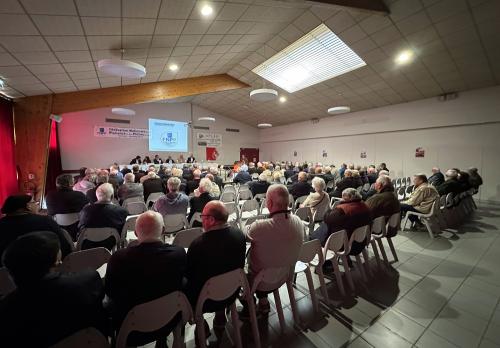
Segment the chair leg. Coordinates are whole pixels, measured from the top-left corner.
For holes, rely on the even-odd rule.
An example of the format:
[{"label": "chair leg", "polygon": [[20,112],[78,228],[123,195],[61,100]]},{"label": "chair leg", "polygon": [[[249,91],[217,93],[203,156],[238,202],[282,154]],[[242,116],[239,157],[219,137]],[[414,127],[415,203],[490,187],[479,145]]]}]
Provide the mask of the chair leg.
[{"label": "chair leg", "polygon": [[394,245],[392,241],[392,238],[388,238],[386,237],[388,243],[391,251],[393,255],[395,262],[397,262],[399,261],[397,255]]},{"label": "chair leg", "polygon": [[324,279],[324,275],[322,269],[322,265],[318,265],[317,270],[318,268],[318,276],[321,288],[323,299],[328,306],[330,302],[328,294],[325,281]]},{"label": "chair leg", "polygon": [[342,279],[342,278],[337,260],[335,258],[331,260],[334,270],[334,272],[339,290],[342,296],[345,297],[346,294]]},{"label": "chair leg", "polygon": [[342,260],[344,267],[345,272],[347,279],[352,291],[354,292],[355,291],[355,287],[351,273],[348,262],[347,261],[347,257],[346,255],[342,255]]},{"label": "chair leg", "polygon": [[369,278],[373,276],[371,269],[369,265],[369,257],[367,249],[365,247],[362,252],[364,261],[365,271],[366,273]]},{"label": "chair leg", "polygon": [[202,315],[201,318],[196,318],[196,332],[198,339],[198,343],[200,347],[201,348],[206,348],[206,338],[205,333],[204,320]]},{"label": "chair leg", "polygon": [[404,219],[402,228],[401,229],[403,232],[406,228],[407,222],[409,218],[409,213],[408,211]]},{"label": "chair leg", "polygon": [[183,338],[182,331],[182,325],[180,322],[175,328],[174,332],[173,333],[173,348],[180,348],[185,347],[184,336]]},{"label": "chair leg", "polygon": [[436,236],[434,236],[430,222],[430,220],[428,219],[423,219],[423,223],[425,226],[428,232],[431,239],[432,239]]},{"label": "chair leg", "polygon": [[318,300],[315,292],[314,285],[312,278],[311,272],[309,268],[306,268],[305,273],[311,298],[313,305],[314,311],[317,312],[319,311]]},{"label": "chair leg", "polygon": [[238,314],[236,308],[236,304],[234,301],[233,303],[230,307],[232,324],[233,328],[233,332],[236,345],[237,348],[242,348],[242,343],[240,329]]},{"label": "chair leg", "polygon": [[369,243],[371,244],[373,253],[374,253],[377,264],[377,265],[380,269],[381,265],[381,262],[377,247],[374,239]]},{"label": "chair leg", "polygon": [[247,293],[246,298],[247,302],[249,305],[249,310],[251,326],[253,335],[255,348],[259,348],[261,347],[260,340],[260,336],[258,328],[256,313],[255,304],[254,306],[253,296]]},{"label": "chair leg", "polygon": [[279,321],[281,330],[283,333],[285,330],[285,321],[284,317],[283,310],[279,293],[279,290],[277,289],[273,291],[273,293],[275,301],[276,309],[278,316]]},{"label": "chair leg", "polygon": [[296,326],[300,326],[300,318],[298,314],[298,310],[297,305],[295,298],[295,296],[293,290],[293,286],[290,280],[286,282],[291,307],[292,313],[294,320]]},{"label": "chair leg", "polygon": [[358,270],[362,278],[363,282],[367,282],[367,278],[364,270],[360,255],[359,254],[355,256],[356,262],[356,267]]},{"label": "chair leg", "polygon": [[380,250],[385,263],[387,264],[389,263],[385,250],[382,239],[380,238],[376,240]]}]

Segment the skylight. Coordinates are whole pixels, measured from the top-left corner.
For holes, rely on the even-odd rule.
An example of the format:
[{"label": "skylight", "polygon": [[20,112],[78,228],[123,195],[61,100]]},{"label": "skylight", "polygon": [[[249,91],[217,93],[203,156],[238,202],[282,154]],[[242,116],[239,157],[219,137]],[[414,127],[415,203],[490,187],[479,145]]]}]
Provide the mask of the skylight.
[{"label": "skylight", "polygon": [[310,32],[299,39],[269,59],[252,70],[255,73],[290,93],[294,92],[362,67],[367,64],[324,24],[321,24]]}]

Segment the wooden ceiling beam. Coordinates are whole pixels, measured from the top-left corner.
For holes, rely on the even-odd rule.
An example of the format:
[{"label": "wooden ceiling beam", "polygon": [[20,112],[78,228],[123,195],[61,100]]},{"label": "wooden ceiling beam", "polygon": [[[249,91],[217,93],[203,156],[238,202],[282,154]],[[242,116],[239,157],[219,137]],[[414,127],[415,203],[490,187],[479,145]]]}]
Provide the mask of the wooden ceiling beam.
[{"label": "wooden ceiling beam", "polygon": [[390,10],[384,2],[383,0],[312,0],[306,2],[312,3],[316,3],[348,7],[365,10],[383,13],[384,14],[389,14]]},{"label": "wooden ceiling beam", "polygon": [[226,74],[213,75],[197,77],[132,85],[105,88],[73,92],[62,93],[53,95],[53,99],[51,112],[58,115],[69,112],[73,112],[99,108],[127,105],[196,95],[249,87],[249,85],[241,81]]}]

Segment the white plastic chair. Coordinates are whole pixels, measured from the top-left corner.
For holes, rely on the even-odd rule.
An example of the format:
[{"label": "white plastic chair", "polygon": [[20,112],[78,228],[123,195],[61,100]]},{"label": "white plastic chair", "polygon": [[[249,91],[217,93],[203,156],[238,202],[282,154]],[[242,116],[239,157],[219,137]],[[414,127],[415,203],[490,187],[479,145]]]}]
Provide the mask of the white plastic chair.
[{"label": "white plastic chair", "polygon": [[87,347],[96,348],[109,348],[110,346],[107,338],[103,334],[93,327],[88,327],[90,328],[83,329],[63,339],[57,343],[51,346],[50,348],[89,348]]},{"label": "white plastic chair", "polygon": [[250,217],[259,215],[259,209],[260,211],[259,203],[254,199],[248,199],[250,200],[245,200],[242,205],[240,211],[240,220],[245,220],[249,218]]},{"label": "white plastic chair", "polygon": [[[397,213],[392,214],[389,218],[386,225],[385,232],[385,237],[389,245],[392,255],[393,253],[394,261],[397,263],[398,259],[394,244],[393,245],[392,239],[397,233],[400,229],[400,225],[401,215],[398,211]],[[382,245],[382,249],[383,248],[383,244],[382,242],[378,245]],[[384,253],[385,255],[385,250]]]},{"label": "white plastic chair", "polygon": [[298,216],[303,222],[307,229],[308,235],[309,235],[313,232],[314,226],[313,216],[310,207],[301,207],[296,210],[294,214]]},{"label": "white plastic chair", "polygon": [[242,231],[243,230],[248,226],[249,226],[254,222],[257,220],[261,219],[265,219],[268,217],[265,215],[258,215],[250,217],[244,221],[242,221],[241,226],[240,225]]},{"label": "white plastic chair", "polygon": [[182,334],[182,328],[187,322],[191,320],[193,316],[191,307],[187,299],[181,291],[176,291],[169,294],[149,302],[137,305],[130,310],[124,320],[119,330],[116,345],[117,348],[128,348],[127,341],[129,334],[133,331],[143,332],[143,333],[156,331],[167,325],[180,311],[181,318],[173,333],[174,338],[173,347],[184,347],[184,338]]},{"label": "white plastic chair", "polygon": [[223,189],[221,194],[226,192],[230,192],[236,194],[236,189],[234,185],[228,184],[229,185],[225,185]]},{"label": "white plastic chair", "polygon": [[175,233],[187,228],[188,224],[187,219],[185,214],[168,214],[163,217],[164,221],[164,233],[166,234],[170,234]]},{"label": "white plastic chair", "polygon": [[400,187],[397,191],[397,197],[399,201],[403,201],[405,198],[406,194],[405,187]]},{"label": "white plastic chair", "polygon": [[268,215],[269,213],[269,211],[267,207],[267,199],[265,198],[261,200],[259,214],[262,215]]},{"label": "white plastic chair", "polygon": [[224,204],[228,212],[228,221],[238,221],[238,223],[240,219],[239,210],[236,204],[236,202],[224,202]]},{"label": "white plastic chair", "polygon": [[306,194],[305,196],[301,196],[297,198],[294,202],[294,210],[297,210],[299,208],[300,204],[301,204],[306,200],[308,196]]},{"label": "white plastic chair", "polygon": [[7,268],[1,266],[0,271],[0,298],[10,293],[16,289],[16,286],[11,278]]},{"label": "white plastic chair", "polygon": [[194,227],[196,228],[192,228],[185,230],[178,231],[174,238],[172,244],[175,245],[180,246],[184,248],[189,248],[189,247],[193,240],[197,238],[202,235],[202,228],[198,227]]},{"label": "white plastic chair", "polygon": [[369,240],[367,237],[367,244],[369,243],[372,247],[373,252],[375,256],[378,267],[381,267],[381,262],[379,254],[377,248],[377,243],[378,243],[385,262],[388,262],[387,258],[382,241],[386,234],[386,225],[385,216],[380,216],[373,220],[371,227],[371,231]]},{"label": "white plastic chair", "polygon": [[85,228],[81,230],[76,246],[76,250],[82,250],[83,241],[88,240],[94,242],[100,242],[105,240],[111,237],[115,237],[115,246],[113,249],[119,244],[120,240],[120,236],[115,228],[105,227],[103,228]]},{"label": "white plastic chair", "polygon": [[129,213],[129,215],[136,215],[141,214],[147,211],[148,209],[144,201],[139,201],[141,202],[129,202],[124,205],[124,207]]},{"label": "white plastic chair", "polygon": [[336,205],[343,199],[336,197],[331,197],[330,202],[330,208],[333,209],[337,206]]},{"label": "white plastic chair", "polygon": [[430,210],[427,214],[409,211],[407,213],[403,225],[403,230],[405,230],[408,219],[409,221],[409,216],[413,215],[419,218],[425,226],[429,234],[430,238],[434,238],[435,234],[433,230],[433,226],[437,231],[437,233],[441,233],[440,232],[439,222],[437,216],[437,209],[439,209],[439,199],[436,199],[433,203]]},{"label": "white plastic chair", "polygon": [[289,201],[288,208],[291,210],[293,210],[295,205],[295,200],[292,194],[289,194]]},{"label": "white plastic chair", "polygon": [[102,247],[81,250],[68,254],[64,259],[60,267],[60,271],[64,273],[75,272],[79,272],[87,269],[96,270],[109,261],[111,254],[106,248]]},{"label": "white plastic chair", "polygon": [[236,200],[240,205],[241,203],[239,202],[244,202],[244,201],[253,199],[253,195],[249,188],[241,189],[241,186],[240,188],[237,195]]},{"label": "white plastic chair", "polygon": [[79,213],[69,213],[65,214],[55,214],[53,218],[55,218],[54,219],[58,225],[63,227],[71,225],[79,221]]},{"label": "white plastic chair", "polygon": [[123,227],[121,232],[121,236],[120,247],[126,247],[127,245],[127,233],[130,231],[135,231],[135,227],[137,219],[140,215],[131,215],[127,216],[126,221]]},{"label": "white plastic chair", "polygon": [[236,200],[236,192],[226,191],[222,193],[219,200],[222,202],[235,202]]},{"label": "white plastic chair", "polygon": [[[257,348],[260,348],[260,337],[258,329],[255,308],[253,305],[252,291],[251,293],[246,276],[242,269],[238,269],[212,277],[206,281],[199,295],[196,306],[194,318],[196,325],[196,333],[198,337],[198,342],[201,348],[206,348],[206,341],[203,314],[203,306],[206,300],[222,301],[231,297],[238,289],[243,288],[243,295],[249,306],[250,318],[253,336],[254,336],[254,343]],[[241,335],[239,327],[239,320],[235,302],[230,305],[231,317],[235,344],[238,348],[242,347]]]},{"label": "white plastic chair", "polygon": [[307,282],[313,305],[316,312],[318,312],[319,308],[311,272],[310,266],[314,266],[317,271],[323,298],[326,304],[329,305],[329,299],[322,269],[324,262],[323,251],[319,240],[315,239],[304,243],[302,246],[298,261],[296,263],[294,272],[297,274],[301,272],[305,273]]},{"label": "white plastic chair", "polygon": [[164,193],[160,192],[152,192],[154,193],[150,193],[146,201],[146,206],[149,210],[151,208],[158,199],[164,196]]},{"label": "white plastic chair", "polygon": [[339,265],[338,260],[342,258],[342,263],[344,267],[344,271],[347,279],[350,286],[353,291],[355,290],[354,283],[350,271],[347,259],[347,254],[349,251],[348,247],[347,232],[344,230],[340,230],[335,232],[331,234],[327,240],[323,249],[323,254],[325,262],[330,261],[333,266],[337,284],[340,292],[342,296],[346,296],[345,288],[343,283]]},{"label": "white plastic chair", "polygon": [[[363,280],[363,281],[367,282],[367,274],[370,275],[370,269],[368,263],[369,259],[366,247],[366,244],[361,252],[355,255],[356,261],[355,268],[359,268],[358,269]],[[353,231],[348,243],[348,247],[349,251],[348,255],[351,255],[353,242],[355,241],[358,243],[366,243],[370,229],[370,225],[365,225],[367,226],[362,226],[357,228]],[[364,260],[364,263],[361,258],[362,253]]]},{"label": "white plastic chair", "polygon": [[264,199],[266,198],[266,193],[258,193],[260,194],[256,194],[254,197],[254,199],[255,199],[260,202]]},{"label": "white plastic chair", "polygon": [[123,201],[121,205],[122,207],[126,208],[127,204],[134,202],[144,202],[144,199],[142,195],[140,196],[136,196],[128,198],[124,200]]},{"label": "white plastic chair", "polygon": [[201,214],[200,212],[195,212],[192,217],[190,221],[189,222],[189,227],[192,228],[195,221],[200,223],[201,225],[202,221]]}]

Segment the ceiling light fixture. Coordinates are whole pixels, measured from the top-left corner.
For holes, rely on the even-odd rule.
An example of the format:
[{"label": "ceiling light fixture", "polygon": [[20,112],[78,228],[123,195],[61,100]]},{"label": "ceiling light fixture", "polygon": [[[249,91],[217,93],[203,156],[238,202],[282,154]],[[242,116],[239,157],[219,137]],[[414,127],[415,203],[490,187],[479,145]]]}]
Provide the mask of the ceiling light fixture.
[{"label": "ceiling light fixture", "polygon": [[409,63],[413,60],[414,54],[415,53],[411,50],[405,50],[400,53],[399,53],[395,59],[395,62],[400,65],[403,65]]},{"label": "ceiling light fixture", "polygon": [[269,89],[263,88],[261,89],[256,89],[251,91],[250,93],[250,97],[252,100],[264,102],[273,100],[277,98],[278,94],[278,92],[273,89]]},{"label": "ceiling light fixture", "polygon": [[169,66],[169,70],[173,71],[177,71],[179,68],[177,64],[172,64]]},{"label": "ceiling light fixture", "polygon": [[365,66],[366,64],[360,57],[324,24],[320,25],[252,70],[255,73],[276,85],[291,93]]},{"label": "ceiling light fixture", "polygon": [[284,96],[281,96],[279,99],[279,100],[281,103],[285,103],[287,100],[288,99]]},{"label": "ceiling light fixture", "polygon": [[144,77],[146,74],[146,68],[143,66],[137,63],[125,60],[105,59],[98,61],[98,67],[99,71],[109,75],[118,76],[124,78],[129,78],[131,79]]},{"label": "ceiling light fixture", "polygon": [[272,127],[272,124],[268,123],[259,123],[257,126],[257,127],[262,128],[268,128]]},{"label": "ceiling light fixture", "polygon": [[333,107],[328,109],[327,112],[330,114],[338,114],[347,113],[351,110],[349,106],[336,106],[338,107]]},{"label": "ceiling light fixture", "polygon": [[133,116],[137,113],[134,110],[125,108],[112,108],[112,113],[115,114],[125,116]]},{"label": "ceiling light fixture", "polygon": [[216,118],[215,120],[215,117],[207,116],[203,116],[205,117],[200,117],[199,116],[198,121],[206,121],[215,122]]},{"label": "ceiling light fixture", "polygon": [[213,8],[209,5],[204,5],[201,9],[201,14],[206,17],[210,16],[213,12]]}]

